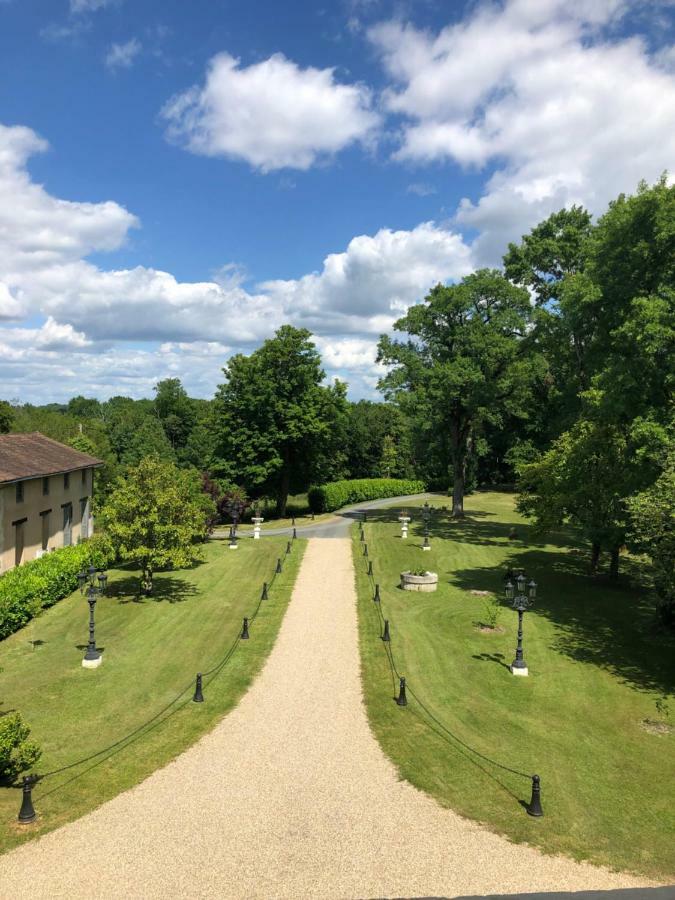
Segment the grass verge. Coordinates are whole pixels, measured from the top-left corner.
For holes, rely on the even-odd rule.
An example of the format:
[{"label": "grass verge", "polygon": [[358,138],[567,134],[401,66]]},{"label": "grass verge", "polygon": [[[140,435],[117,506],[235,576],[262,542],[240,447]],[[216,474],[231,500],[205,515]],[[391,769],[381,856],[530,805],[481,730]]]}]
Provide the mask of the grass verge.
[{"label": "grass verge", "polygon": [[306,543],[296,541],[250,629],[250,641],[240,642],[223,669],[204,679],[204,704],[192,703],[195,674],[214,668],[237,639],[244,616],[251,616],[257,607],[264,579],[271,582],[277,558],[285,555],[286,539],[268,538],[261,542],[242,541],[235,553],[218,541],[205,545],[205,561],[188,570],[156,574],[153,599],[136,600],[137,573],[122,569],[109,571],[109,595],[96,604],[96,634],[98,646],[103,649],[103,664],[93,671],[82,668],[81,661],[87,638],[88,606],[78,592],[57,604],[0,644],[0,714],[17,708],[32,727],[32,734],[44,751],[36,769],[40,774],[92,755],[138,729],[135,735],[102,755],[37,784],[33,794],[38,820],[28,827],[16,824],[21,792],[14,786],[0,786],[0,849],[4,850],[80,816],[138,782],[182,752],[226,714],[239,701],[270,652],[288,603]]},{"label": "grass verge", "polygon": [[[361,657],[365,699],[372,729],[403,777],[435,797],[440,803],[518,842],[526,842],[545,850],[672,882],[675,872],[675,783],[672,778],[675,735],[646,732],[643,720],[655,717],[655,700],[673,694],[675,678],[675,641],[653,629],[653,607],[641,582],[638,562],[623,560],[631,570],[616,587],[586,576],[586,556],[568,532],[550,536],[547,543],[536,543],[530,527],[514,512],[512,495],[480,493],[468,499],[466,520],[455,523],[440,509],[431,519],[431,552],[423,552],[420,515],[415,516],[408,541],[401,540],[396,508],[369,512],[365,532],[376,581],[380,584],[383,615],[390,620],[393,650],[398,668],[414,693],[405,709],[393,702],[398,686],[380,638],[380,626],[358,532],[354,528],[354,554],[357,576]],[[523,567],[540,585],[537,607],[525,615],[524,646],[531,677],[517,679],[507,670],[515,649],[517,614],[507,607],[500,610],[498,631],[482,630],[489,596],[501,596],[506,565]],[[542,777],[543,819],[532,819],[522,809],[531,789],[529,781],[499,769],[467,750],[460,741],[509,767]],[[398,587],[400,571],[424,567],[439,573],[439,589],[433,593],[404,592]],[[423,711],[415,695],[437,721]],[[508,539],[513,527],[518,538]]]}]

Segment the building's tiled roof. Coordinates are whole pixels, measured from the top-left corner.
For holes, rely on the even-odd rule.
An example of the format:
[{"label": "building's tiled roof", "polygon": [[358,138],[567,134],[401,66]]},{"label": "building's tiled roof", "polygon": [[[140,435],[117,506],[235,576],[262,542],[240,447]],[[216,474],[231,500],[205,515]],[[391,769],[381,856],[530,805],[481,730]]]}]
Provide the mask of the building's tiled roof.
[{"label": "building's tiled roof", "polygon": [[31,433],[0,434],[0,483],[11,482],[31,478],[63,473],[70,471],[104,464],[101,460],[67,446],[45,436],[38,432]]}]

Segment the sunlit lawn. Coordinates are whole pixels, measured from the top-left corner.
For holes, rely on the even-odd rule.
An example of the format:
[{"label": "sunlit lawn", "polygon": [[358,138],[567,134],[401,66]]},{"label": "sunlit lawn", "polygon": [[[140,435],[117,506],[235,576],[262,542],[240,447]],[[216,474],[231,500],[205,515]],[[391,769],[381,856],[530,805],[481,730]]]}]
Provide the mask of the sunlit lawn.
[{"label": "sunlit lawn", "polygon": [[263,580],[271,581],[277,558],[285,555],[286,539],[268,538],[260,541],[242,541],[235,553],[218,541],[206,545],[204,562],[189,570],[155,575],[155,597],[137,602],[137,572],[111,570],[109,596],[99,600],[96,610],[96,638],[103,651],[103,665],[92,671],[80,666],[87,638],[88,606],[78,592],[62,601],[0,644],[0,713],[15,709],[22,713],[44,751],[36,769],[43,773],[98,752],[149,721],[184,690],[175,704],[115,750],[37,785],[33,794],[39,819],[33,826],[16,826],[21,792],[14,787],[0,787],[0,847],[5,848],[75,818],[136,783],[187,747],[236,704],[269,653],[288,602],[305,543],[297,540],[250,630],[250,641],[240,642],[224,670],[204,680],[205,703],[192,703],[195,674],[215,667],[241,631],[243,616],[251,616],[258,604]]},{"label": "sunlit lawn", "polygon": [[[536,543],[532,531],[515,512],[511,495],[479,493],[467,499],[467,519],[456,523],[439,510],[431,521],[431,552],[423,552],[419,510],[406,543],[401,538],[396,509],[369,512],[365,532],[376,581],[380,583],[383,613],[391,622],[393,653],[413,692],[456,737],[508,767],[541,775],[545,818],[531,819],[520,804],[529,799],[530,782],[503,771],[462,749],[446,730],[431,722],[411,695],[407,709],[392,702],[397,686],[380,639],[380,627],[356,527],[354,541],[359,597],[361,652],[368,712],[375,733],[403,776],[453,809],[517,840],[610,866],[674,880],[675,869],[675,733],[656,734],[643,730],[643,720],[659,718],[654,701],[665,694],[670,696],[671,724],[674,717],[675,641],[653,627],[653,612],[635,560],[618,587],[586,576],[587,557],[568,534],[558,534],[546,544]],[[515,653],[517,614],[505,607],[499,617],[503,632],[482,632],[486,600],[471,590],[501,593],[506,564],[524,568],[540,585],[536,609],[525,614],[525,657],[531,671],[528,678],[514,678],[507,668]],[[398,587],[401,570],[425,567],[439,573],[439,590],[434,593],[406,593]],[[509,540],[509,530],[516,526],[518,540]]]}]

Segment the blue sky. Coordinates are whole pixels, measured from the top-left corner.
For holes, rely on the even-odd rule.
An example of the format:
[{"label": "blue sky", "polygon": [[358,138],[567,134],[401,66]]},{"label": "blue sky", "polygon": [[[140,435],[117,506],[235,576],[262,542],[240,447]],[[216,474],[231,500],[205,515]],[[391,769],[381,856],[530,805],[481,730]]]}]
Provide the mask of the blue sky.
[{"label": "blue sky", "polygon": [[210,397],[231,352],[249,352],[285,320],[314,332],[329,374],[349,381],[351,397],[373,396],[380,371],[375,359],[376,338],[437,281],[454,281],[478,265],[498,265],[506,244],[554,210],[578,201],[599,215],[613,196],[672,167],[675,156],[675,8],[671,2],[524,0],[491,3],[389,2],[385,0],[337,0],[332,4],[155,0],[0,0],[0,396],[34,401],[63,400],[74,394],[149,396],[158,377],[179,376],[194,395]]}]

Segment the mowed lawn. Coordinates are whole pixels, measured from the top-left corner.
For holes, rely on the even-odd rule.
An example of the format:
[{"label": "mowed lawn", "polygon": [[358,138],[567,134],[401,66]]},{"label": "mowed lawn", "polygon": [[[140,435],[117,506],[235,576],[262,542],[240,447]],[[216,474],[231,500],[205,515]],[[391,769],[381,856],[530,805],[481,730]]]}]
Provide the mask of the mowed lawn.
[{"label": "mowed lawn", "polygon": [[[62,601],[0,644],[0,712],[20,710],[44,752],[35,770],[44,773],[92,755],[139,729],[137,733],[102,755],[39,783],[33,792],[38,821],[29,827],[16,825],[21,791],[13,787],[0,787],[0,848],[4,849],[75,818],[136,783],[183,751],[237,703],[262,665],[273,644],[290,596],[304,548],[303,541],[294,541],[290,556],[285,556],[286,539],[270,537],[260,541],[242,540],[236,552],[220,541],[206,544],[203,562],[188,570],[155,574],[155,597],[137,602],[137,572],[111,569],[108,596],[99,600],[96,609],[96,637],[104,662],[97,670],[86,670],[80,665],[88,635],[88,604],[78,592]],[[250,628],[250,640],[239,642],[225,667],[204,679],[204,704],[192,703],[196,672],[206,672],[221,661],[241,631],[243,617],[255,613],[264,580],[271,582],[278,557],[283,557],[283,566]]]},{"label": "mowed lawn", "polygon": [[[641,581],[640,563],[622,556],[622,567],[631,567],[615,587],[600,579],[594,584],[586,574],[588,557],[567,531],[537,543],[530,527],[516,513],[512,494],[478,493],[466,499],[467,519],[454,523],[447,512],[437,511],[431,521],[431,552],[421,551],[423,527],[416,509],[408,541],[401,540],[397,509],[369,512],[365,530],[369,556],[382,595],[382,614],[390,620],[393,652],[400,673],[437,722],[433,721],[410,694],[407,708],[398,707],[393,699],[397,688],[380,635],[380,625],[358,531],[354,527],[354,550],[358,584],[361,656],[368,713],[374,732],[403,777],[455,810],[511,838],[582,859],[671,881],[675,880],[675,733],[653,734],[642,728],[643,719],[659,719],[654,701],[665,694],[670,700],[670,723],[675,719],[675,640],[653,628],[653,610]],[[506,606],[499,615],[503,633],[482,632],[486,599],[470,591],[489,591],[501,596],[506,565],[522,567],[540,585],[536,608],[525,615],[524,648],[531,676],[517,679],[508,670],[516,646],[517,614]],[[502,770],[462,747],[455,738],[510,768],[541,776],[544,819],[528,817],[522,805],[530,796],[530,781]],[[403,592],[398,586],[400,571],[423,567],[439,573],[439,587],[436,593]],[[508,540],[512,526],[517,530],[517,540]],[[434,505],[449,504],[448,498],[436,498]]]}]

